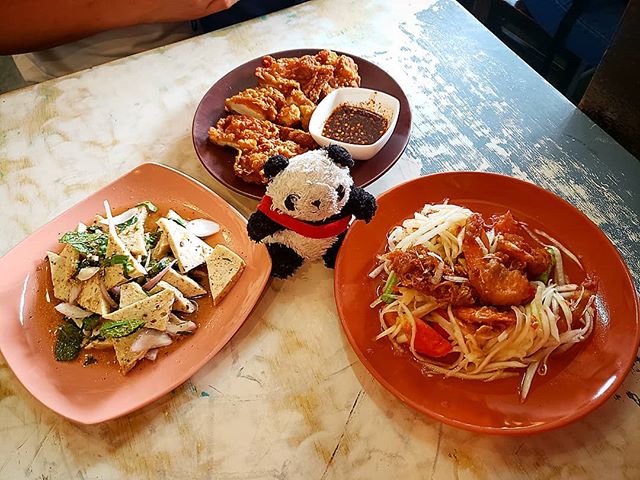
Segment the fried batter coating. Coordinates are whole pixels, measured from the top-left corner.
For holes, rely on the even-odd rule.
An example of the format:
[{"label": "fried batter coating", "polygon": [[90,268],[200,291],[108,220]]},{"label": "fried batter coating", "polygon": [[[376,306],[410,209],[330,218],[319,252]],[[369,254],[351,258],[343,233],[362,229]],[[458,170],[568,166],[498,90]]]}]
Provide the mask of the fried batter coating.
[{"label": "fried batter coating", "polygon": [[[391,270],[395,272],[402,285],[411,287],[427,295],[434,297],[438,303],[457,305],[474,305],[476,293],[468,283],[456,283],[449,281],[441,281],[435,276],[440,262],[429,254],[429,250],[422,246],[415,246],[404,251],[398,250],[387,253],[385,257],[391,261]],[[445,264],[439,275],[456,275],[451,267]]]},{"label": "fried batter coating", "polygon": [[339,55],[329,50],[323,50],[314,55],[306,55],[298,57],[276,59],[270,56],[265,56],[262,61],[262,67],[256,68],[256,75],[259,80],[259,84],[273,86],[287,95],[294,89],[300,89],[308,99],[316,103],[333,90],[342,87],[357,87],[361,84],[357,65],[349,56]]},{"label": "fried batter coating", "polygon": [[263,171],[263,166],[267,159],[274,155],[281,154],[288,158],[300,154],[317,147],[316,143],[308,133],[300,130],[279,126],[273,123],[244,115],[230,115],[219,120],[215,127],[209,128],[209,139],[217,145],[233,147],[239,151],[234,165],[234,170],[237,176],[250,183],[265,184],[267,180]]},{"label": "fried batter coating", "polygon": [[315,108],[315,104],[305,96],[301,90],[294,88],[285,94],[271,85],[267,85],[254,88],[249,88],[225,100],[225,106],[227,110],[246,115],[262,120],[268,120],[284,126],[291,127],[299,125],[306,129],[312,114]]}]

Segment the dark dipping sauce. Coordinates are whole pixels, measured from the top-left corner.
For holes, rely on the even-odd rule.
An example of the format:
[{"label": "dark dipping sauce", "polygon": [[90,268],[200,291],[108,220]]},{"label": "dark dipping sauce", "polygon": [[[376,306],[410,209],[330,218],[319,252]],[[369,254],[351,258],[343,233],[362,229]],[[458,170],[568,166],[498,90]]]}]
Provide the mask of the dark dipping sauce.
[{"label": "dark dipping sauce", "polygon": [[358,145],[367,145],[372,144],[382,137],[388,127],[388,122],[386,118],[372,111],[359,107],[344,104],[337,107],[331,114],[325,123],[323,128],[322,135],[341,142]]}]

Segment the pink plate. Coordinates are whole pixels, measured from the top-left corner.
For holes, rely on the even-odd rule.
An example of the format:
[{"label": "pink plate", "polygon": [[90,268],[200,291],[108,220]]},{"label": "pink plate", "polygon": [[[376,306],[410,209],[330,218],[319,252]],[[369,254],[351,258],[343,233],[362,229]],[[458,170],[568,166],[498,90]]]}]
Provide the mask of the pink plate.
[{"label": "pink plate", "polygon": [[[146,163],[90,196],[35,232],[0,259],[0,271],[5,272],[0,279],[0,350],[22,384],[43,404],[63,416],[82,424],[94,424],[122,416],[153,402],[191,377],[225,345],[243,323],[258,300],[268,280],[271,266],[270,258],[264,246],[252,243],[246,234],[246,219],[208,188],[176,170],[158,164]],[[45,254],[47,250],[59,251],[58,237],[64,232],[74,229],[79,221],[88,222],[103,209],[103,200],[108,200],[116,213],[140,201],[151,200],[163,213],[171,208],[187,218],[210,218],[219,223],[227,235],[218,234],[205,240],[212,244],[225,243],[245,259],[247,266],[240,279],[220,305],[214,308],[210,296],[198,300],[199,308],[195,321],[199,326],[194,335],[180,340],[160,354],[155,362],[144,361],[125,376],[121,375],[112,352],[98,353],[99,363],[86,367],[82,366],[83,351],[78,360],[71,362],[57,362],[53,355],[53,337],[50,331],[62,321],[50,302],[51,280]]]}]

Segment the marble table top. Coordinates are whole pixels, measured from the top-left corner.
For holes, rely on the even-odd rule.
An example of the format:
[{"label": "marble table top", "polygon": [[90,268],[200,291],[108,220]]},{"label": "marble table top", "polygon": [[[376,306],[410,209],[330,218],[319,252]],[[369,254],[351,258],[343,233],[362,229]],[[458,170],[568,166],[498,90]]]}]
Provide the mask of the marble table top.
[{"label": "marble table top", "polygon": [[[53,217],[142,162],[153,161],[173,166],[205,183],[245,214],[251,213],[256,203],[229,191],[209,176],[193,153],[190,131],[195,106],[211,84],[235,66],[262,54],[292,48],[322,47],[345,51],[371,60],[394,76],[409,96],[414,117],[410,144],[398,164],[368,189],[375,195],[406,179],[444,170],[478,170],[500,172],[528,180],[554,191],[580,208],[606,232],[626,259],[637,284],[640,278],[640,163],[559,94],[452,0],[412,0],[400,3],[383,0],[316,0],[253,21],[0,96],[0,255]],[[305,267],[292,281],[272,281],[250,317],[228,345],[193,378],[164,398],[129,416],[94,426],[78,426],[56,415],[30,396],[0,357],[0,479],[166,478],[218,479],[525,478],[640,478],[640,366],[638,362],[617,393],[593,414],[560,430],[525,438],[484,436],[447,427],[404,406],[374,380],[356,358],[342,332],[334,303],[332,272],[317,264]]]}]

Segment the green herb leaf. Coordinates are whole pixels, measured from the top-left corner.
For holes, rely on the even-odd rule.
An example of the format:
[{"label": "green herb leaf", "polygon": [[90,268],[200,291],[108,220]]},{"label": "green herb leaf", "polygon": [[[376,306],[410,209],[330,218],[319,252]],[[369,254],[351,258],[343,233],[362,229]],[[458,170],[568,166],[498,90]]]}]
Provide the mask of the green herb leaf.
[{"label": "green herb leaf", "polygon": [[89,256],[91,257],[86,257],[81,259],[78,264],[77,272],[79,272],[82,268],[89,267],[93,267],[100,266],[100,261],[93,256]]},{"label": "green herb leaf", "polygon": [[90,316],[83,319],[82,328],[82,330],[90,332],[99,324],[100,319],[100,315],[95,314]]},{"label": "green herb leaf", "polygon": [[148,232],[144,234],[145,244],[147,251],[149,251],[155,247],[159,240],[161,235],[161,232],[157,231],[158,232]]},{"label": "green herb leaf", "polygon": [[160,260],[150,265],[147,276],[152,277],[156,275],[170,264],[174,259],[171,257],[165,257]]},{"label": "green herb leaf", "polygon": [[543,282],[545,284],[547,284],[556,265],[556,259],[553,250],[547,247],[546,249],[550,255],[551,261],[548,269],[537,277],[536,280]]},{"label": "green herb leaf", "polygon": [[104,323],[100,329],[100,335],[106,338],[118,338],[127,336],[135,332],[145,324],[145,321],[139,320],[126,320],[122,321],[109,321]]},{"label": "green herb leaf", "polygon": [[54,353],[56,361],[70,361],[76,359],[80,351],[83,335],[80,329],[74,323],[65,323],[56,329],[56,341],[54,347]]},{"label": "green herb leaf", "polygon": [[148,201],[144,201],[140,203],[135,206],[143,206],[147,208],[151,213],[155,213],[159,210],[158,209],[152,202]]},{"label": "green herb leaf", "polygon": [[178,217],[172,216],[169,219],[174,221],[175,222],[179,225],[186,228],[186,222],[182,219]]},{"label": "green herb leaf", "polygon": [[77,232],[73,231],[65,233],[59,240],[59,243],[68,244],[75,248],[78,252],[87,256],[94,255],[101,257],[105,257],[108,240],[108,236],[103,232],[99,230],[92,232]]},{"label": "green herb leaf", "polygon": [[381,295],[380,299],[386,303],[392,303],[397,297],[393,293],[393,288],[397,285],[398,281],[396,274],[392,271],[389,276],[385,284],[382,295]]},{"label": "green herb leaf", "polygon": [[138,222],[138,218],[136,214],[129,219],[121,223],[116,225],[118,232],[120,232],[134,225]]},{"label": "green herb leaf", "polygon": [[105,260],[105,266],[114,266],[119,264],[122,265],[123,274],[126,278],[130,278],[129,273],[133,270],[133,266],[129,262],[129,256],[125,255],[113,255]]}]

